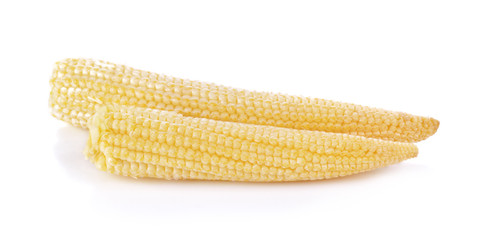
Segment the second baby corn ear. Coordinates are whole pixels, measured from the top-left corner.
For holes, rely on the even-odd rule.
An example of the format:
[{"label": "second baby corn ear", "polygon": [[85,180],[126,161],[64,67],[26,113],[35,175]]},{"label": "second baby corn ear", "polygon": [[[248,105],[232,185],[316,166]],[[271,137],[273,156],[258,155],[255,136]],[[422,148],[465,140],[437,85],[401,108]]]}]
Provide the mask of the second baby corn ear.
[{"label": "second baby corn ear", "polygon": [[51,84],[50,104],[55,117],[81,127],[86,127],[88,118],[94,114],[96,105],[113,104],[174,111],[184,116],[288,128],[348,134],[401,142],[416,142],[424,140],[435,133],[439,125],[439,121],[430,117],[417,116],[404,113],[321,99],[250,91],[173,77],[136,69],[122,65],[102,61],[86,59],[67,59],[56,63],[50,82]]}]

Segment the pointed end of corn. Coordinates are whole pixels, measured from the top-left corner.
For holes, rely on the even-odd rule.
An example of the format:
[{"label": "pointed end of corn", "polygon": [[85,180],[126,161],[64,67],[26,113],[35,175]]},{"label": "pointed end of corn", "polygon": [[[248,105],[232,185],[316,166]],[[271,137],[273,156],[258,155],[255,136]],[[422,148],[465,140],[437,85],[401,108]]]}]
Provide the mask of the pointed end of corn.
[{"label": "pointed end of corn", "polygon": [[430,117],[426,119],[428,120],[426,121],[428,126],[426,127],[424,136],[418,141],[425,140],[430,137],[436,133],[439,127],[440,123],[440,121],[436,119]]},{"label": "pointed end of corn", "polygon": [[413,144],[411,147],[412,149],[411,156],[408,157],[408,159],[412,158],[416,158],[418,156],[419,152],[419,150],[417,146]]},{"label": "pointed end of corn", "polygon": [[431,119],[432,123],[433,121],[433,130],[431,135],[435,134],[437,131],[440,125],[440,121],[436,119],[432,118]]}]

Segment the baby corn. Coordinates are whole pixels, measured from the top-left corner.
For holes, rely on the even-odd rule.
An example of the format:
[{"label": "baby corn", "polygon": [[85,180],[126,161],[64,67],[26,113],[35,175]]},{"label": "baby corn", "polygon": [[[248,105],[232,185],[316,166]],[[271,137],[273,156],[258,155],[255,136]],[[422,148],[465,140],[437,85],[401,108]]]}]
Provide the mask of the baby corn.
[{"label": "baby corn", "polygon": [[[341,133],[402,142],[415,142],[423,140],[436,132],[439,122],[433,118],[410,115],[409,114],[320,99],[235,89],[218,85],[176,78],[140,70],[107,62],[84,59],[66,59],[56,64],[51,80],[50,106],[55,117],[68,122],[76,126],[87,127],[87,121],[95,112],[96,106],[115,104],[126,106],[145,107],[176,112],[189,117],[206,118],[216,120],[265,125],[303,130],[313,130],[337,133]],[[312,178],[282,173],[284,174],[266,175],[259,175],[259,179],[267,179],[267,176],[275,176],[275,179],[286,179],[293,175],[297,178]],[[317,170],[315,178],[324,178],[326,172]],[[332,136],[321,133],[301,132],[307,135]],[[352,172],[341,170],[337,174]],[[343,140],[352,139],[343,135]],[[235,177],[246,178],[236,173]],[[191,172],[201,172],[196,168]],[[356,164],[356,171],[361,171]],[[283,132],[277,129],[272,131]]]},{"label": "baby corn", "polygon": [[87,124],[91,134],[84,154],[99,168],[110,173],[134,177],[152,177],[166,179],[188,179],[271,182],[269,181],[291,181],[323,179],[349,175],[382,167],[417,156],[417,147],[411,143],[401,143],[350,135],[312,131],[220,121],[202,118],[186,117],[173,112],[145,108],[118,106],[104,106],[98,108]]}]

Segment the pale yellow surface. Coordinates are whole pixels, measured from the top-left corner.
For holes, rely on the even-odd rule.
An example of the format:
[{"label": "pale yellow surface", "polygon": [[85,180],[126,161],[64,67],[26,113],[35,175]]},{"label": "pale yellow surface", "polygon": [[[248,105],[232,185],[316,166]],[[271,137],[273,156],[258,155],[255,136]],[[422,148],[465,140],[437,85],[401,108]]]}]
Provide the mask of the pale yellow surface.
[{"label": "pale yellow surface", "polygon": [[77,126],[86,127],[88,118],[94,114],[96,106],[114,104],[126,106],[146,107],[177,112],[185,116],[198,117],[224,121],[238,122],[298,129],[342,133],[402,142],[417,142],[425,139],[435,133],[440,122],[432,118],[418,116],[357,105],[320,99],[235,89],[218,85],[176,78],[102,61],[83,59],[66,59],[56,63],[51,82],[50,106],[55,117]]},{"label": "pale yellow surface", "polygon": [[116,106],[98,107],[97,112],[89,119],[90,138],[84,154],[100,169],[115,174],[136,177],[153,177],[167,179],[192,179],[248,181],[290,181],[324,179],[349,175],[382,167],[416,156],[418,151],[414,144],[394,142],[351,135],[302,130],[220,121],[201,118],[185,117],[177,113],[152,109]]}]

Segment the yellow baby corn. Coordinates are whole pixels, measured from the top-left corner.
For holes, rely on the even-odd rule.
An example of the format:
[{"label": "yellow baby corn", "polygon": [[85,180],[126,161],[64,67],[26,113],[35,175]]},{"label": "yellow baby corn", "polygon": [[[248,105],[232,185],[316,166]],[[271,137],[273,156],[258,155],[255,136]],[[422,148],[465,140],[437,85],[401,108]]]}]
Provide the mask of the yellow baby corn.
[{"label": "yellow baby corn", "polygon": [[220,121],[202,118],[185,117],[177,113],[154,109],[119,106],[99,107],[88,123],[90,138],[85,151],[86,156],[100,169],[116,174],[134,177],[153,177],[167,179],[190,179],[252,181],[290,181],[323,179],[348,175],[386,166],[417,156],[417,147],[411,143],[401,143],[344,134],[330,133]]},{"label": "yellow baby corn", "polygon": [[[146,107],[177,112],[185,116],[213,119],[216,120],[266,125],[304,130],[314,130],[355,135],[404,142],[415,142],[423,140],[436,132],[439,122],[432,118],[411,115],[403,113],[320,99],[250,91],[230,88],[218,85],[170,77],[107,62],[82,59],[66,59],[56,64],[51,80],[50,104],[54,116],[77,126],[86,127],[88,118],[94,114],[96,105],[117,104],[127,106]],[[324,172],[317,171],[318,177],[324,177]],[[275,175],[277,179],[283,179],[285,175]],[[314,133],[304,133],[310,136]]]}]

